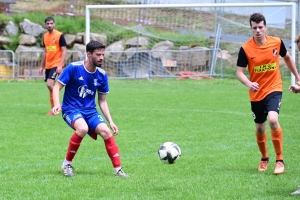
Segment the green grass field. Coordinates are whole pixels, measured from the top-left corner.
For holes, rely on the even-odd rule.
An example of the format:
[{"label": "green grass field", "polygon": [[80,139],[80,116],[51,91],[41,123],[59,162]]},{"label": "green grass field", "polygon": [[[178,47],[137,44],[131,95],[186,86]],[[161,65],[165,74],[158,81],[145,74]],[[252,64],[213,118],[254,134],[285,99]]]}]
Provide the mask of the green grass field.
[{"label": "green grass field", "polygon": [[[300,184],[300,162],[299,157],[300,145],[300,96],[290,93],[287,89],[291,80],[284,80],[283,101],[279,120],[283,130],[286,170],[284,175],[273,175],[275,159],[270,133],[268,128],[268,143],[270,158],[269,170],[261,173],[257,171],[260,156],[254,134],[254,126],[246,87],[234,79],[230,80],[189,80],[161,79],[152,81],[142,80],[137,81],[127,80],[110,80],[110,93],[107,97],[113,119],[119,129],[119,134],[116,138],[121,154],[123,170],[132,177],[125,179],[114,176],[112,166],[108,158],[102,139],[95,141],[86,136],[73,162],[75,176],[71,178],[64,177],[61,171],[61,164],[64,159],[69,140],[73,130],[66,125],[60,116],[44,116],[50,109],[47,90],[44,82],[40,81],[25,82],[21,81],[8,82],[4,81],[0,82],[0,185],[0,199],[98,199],[133,200],[188,199],[293,199],[298,197],[290,195]],[[158,146],[167,141],[176,142],[181,148],[183,157],[174,165],[167,165],[160,162],[157,155]]]}]

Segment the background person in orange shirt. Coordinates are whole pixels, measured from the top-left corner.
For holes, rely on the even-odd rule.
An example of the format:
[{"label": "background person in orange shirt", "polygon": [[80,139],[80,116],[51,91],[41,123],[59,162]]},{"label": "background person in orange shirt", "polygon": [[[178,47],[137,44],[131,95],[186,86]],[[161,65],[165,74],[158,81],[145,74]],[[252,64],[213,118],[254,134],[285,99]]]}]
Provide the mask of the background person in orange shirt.
[{"label": "background person in orange shirt", "polygon": [[45,26],[48,31],[48,32],[43,35],[43,46],[45,47],[43,55],[40,66],[39,73],[41,76],[43,73],[44,68],[45,70],[45,75],[44,80],[46,83],[47,87],[49,91],[49,95],[51,108],[49,112],[45,115],[53,115],[52,110],[54,106],[52,94],[53,87],[56,79],[58,75],[62,72],[62,67],[63,67],[67,49],[66,46],[66,42],[63,33],[59,32],[58,30],[54,29],[55,25],[55,20],[51,17],[47,17],[45,20]]},{"label": "background person in orange shirt", "polygon": [[[296,94],[300,92],[300,86],[295,84],[293,86],[292,84],[289,88],[290,91]],[[299,51],[300,51],[300,35],[298,35],[295,40],[294,42],[296,43]],[[297,188],[299,189],[291,193],[293,195],[299,195],[300,193],[300,186]]]},{"label": "background person in orange shirt", "polygon": [[[267,30],[265,17],[259,13],[255,13],[250,16],[250,26],[253,37],[243,44],[239,52],[237,63],[237,70],[236,75],[239,81],[248,87],[251,105],[251,108],[256,128],[255,133],[258,146],[261,153],[261,159],[259,164],[258,171],[266,171],[268,168],[269,157],[267,147],[266,123],[267,119],[271,130],[271,136],[276,156],[276,160],[274,174],[280,174],[284,173],[284,165],[282,149],[282,130],[278,120],[282,96],[282,82],[279,65],[279,55],[283,58],[287,66],[296,78],[300,85],[300,77],[299,75],[293,59],[286,49],[284,44],[280,38],[276,37],[267,36],[266,33]],[[248,66],[249,78],[245,75],[245,71]]]},{"label": "background person in orange shirt", "polygon": [[[290,91],[296,94],[300,92],[300,86],[295,84],[293,86],[292,84],[289,88]],[[298,35],[295,40],[294,42],[296,43],[299,51],[300,51],[300,35]],[[299,190],[299,195],[300,193],[300,188]]]}]

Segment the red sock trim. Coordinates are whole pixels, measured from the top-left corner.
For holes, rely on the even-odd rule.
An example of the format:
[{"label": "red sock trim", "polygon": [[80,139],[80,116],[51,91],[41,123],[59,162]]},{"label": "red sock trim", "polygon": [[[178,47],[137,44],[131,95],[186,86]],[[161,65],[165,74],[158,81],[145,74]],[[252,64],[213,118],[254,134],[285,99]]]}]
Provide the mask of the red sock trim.
[{"label": "red sock trim", "polygon": [[78,150],[80,146],[81,142],[83,138],[84,137],[81,137],[75,133],[71,136],[70,140],[69,145],[66,156],[66,160],[70,162],[72,162],[72,161]]},{"label": "red sock trim", "polygon": [[113,136],[111,137],[106,140],[104,140],[105,146],[109,157],[110,157],[113,167],[116,168],[121,166],[121,162],[120,158],[119,151],[118,147]]}]

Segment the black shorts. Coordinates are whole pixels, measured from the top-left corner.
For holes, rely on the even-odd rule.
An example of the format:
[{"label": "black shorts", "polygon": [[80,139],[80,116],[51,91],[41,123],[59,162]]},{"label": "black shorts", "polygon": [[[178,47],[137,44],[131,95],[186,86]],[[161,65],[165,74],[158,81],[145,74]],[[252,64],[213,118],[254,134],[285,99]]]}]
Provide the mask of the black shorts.
[{"label": "black shorts", "polygon": [[282,92],[273,92],[269,94],[262,100],[257,102],[251,102],[251,105],[252,115],[254,119],[255,123],[263,123],[267,120],[268,112],[270,111],[274,111],[278,113],[279,114],[282,98]]},{"label": "black shorts", "polygon": [[57,67],[53,67],[55,68],[47,69],[45,71],[45,75],[44,80],[46,83],[47,79],[57,80],[55,79],[59,76],[58,75],[56,72]]}]

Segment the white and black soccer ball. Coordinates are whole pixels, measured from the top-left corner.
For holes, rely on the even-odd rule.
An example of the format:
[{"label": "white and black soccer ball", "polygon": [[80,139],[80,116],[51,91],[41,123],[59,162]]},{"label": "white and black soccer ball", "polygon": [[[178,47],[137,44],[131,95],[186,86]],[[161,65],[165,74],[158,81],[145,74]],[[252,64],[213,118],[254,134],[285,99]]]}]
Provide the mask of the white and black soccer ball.
[{"label": "white and black soccer ball", "polygon": [[175,143],[171,142],[165,142],[165,143],[161,145],[158,151],[158,154],[160,161],[166,164],[172,164],[176,162],[180,159],[181,154],[181,150],[179,146]]}]

